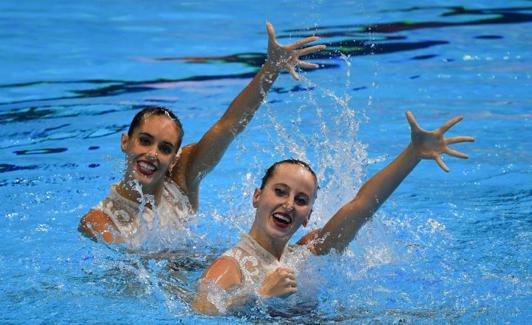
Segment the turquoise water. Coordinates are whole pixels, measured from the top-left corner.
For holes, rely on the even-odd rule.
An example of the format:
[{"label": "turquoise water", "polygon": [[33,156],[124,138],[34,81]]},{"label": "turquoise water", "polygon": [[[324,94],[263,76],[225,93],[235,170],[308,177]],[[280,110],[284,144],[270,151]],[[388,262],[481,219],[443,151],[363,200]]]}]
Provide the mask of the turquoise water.
[{"label": "turquoise water", "polygon": [[[0,301],[0,323],[62,323],[79,322],[124,323],[189,323],[252,322],[305,323],[328,322],[361,323],[499,323],[526,324],[530,318],[531,294],[530,259],[532,190],[531,68],[530,54],[532,9],[529,1],[458,2],[454,1],[354,3],[350,1],[285,2],[253,5],[245,1],[175,4],[159,1],[100,1],[83,4],[71,2],[8,1],[0,3],[0,124]],[[470,160],[445,159],[452,172],[443,174],[433,162],[422,162],[368,225],[363,228],[345,255],[313,258],[311,267],[300,275],[310,284],[316,304],[312,310],[276,317],[260,311],[241,317],[207,317],[194,314],[187,305],[196,280],[214,257],[237,241],[239,231],[249,229],[253,215],[249,197],[264,169],[275,160],[291,156],[307,158],[319,173],[321,186],[312,227],[320,227],[335,209],[352,197],[363,181],[397,155],[410,139],[404,112],[411,109],[422,126],[432,129],[459,113],[465,118],[450,134],[476,136],[475,144],[458,144],[455,148],[470,154]],[[120,179],[123,160],[118,141],[140,104],[155,103],[169,106],[181,117],[185,130],[184,144],[196,141],[216,120],[265,59],[266,37],[264,23],[268,18],[275,26],[281,43],[316,33],[329,50],[309,59],[324,65],[321,70],[304,73],[300,83],[283,74],[246,131],[233,144],[218,167],[202,183],[200,216],[190,224],[190,232],[165,251],[149,250],[131,252],[90,242],[75,231],[80,217],[106,195],[110,185]]]}]

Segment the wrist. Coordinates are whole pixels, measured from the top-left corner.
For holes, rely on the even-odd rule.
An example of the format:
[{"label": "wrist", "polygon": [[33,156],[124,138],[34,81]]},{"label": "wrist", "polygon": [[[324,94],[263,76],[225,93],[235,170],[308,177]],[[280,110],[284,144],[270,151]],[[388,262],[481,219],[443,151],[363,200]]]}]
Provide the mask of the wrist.
[{"label": "wrist", "polygon": [[410,143],[405,150],[408,155],[417,162],[421,161],[423,158],[416,149],[414,144],[412,143]]},{"label": "wrist", "polygon": [[279,74],[282,70],[282,67],[274,62],[271,61],[267,58],[262,66],[262,71],[263,69],[264,73],[275,75]]},{"label": "wrist", "polygon": [[261,83],[265,83],[269,85],[273,84],[277,78],[280,72],[281,71],[274,69],[270,63],[265,62],[262,67],[260,72],[259,72]]}]

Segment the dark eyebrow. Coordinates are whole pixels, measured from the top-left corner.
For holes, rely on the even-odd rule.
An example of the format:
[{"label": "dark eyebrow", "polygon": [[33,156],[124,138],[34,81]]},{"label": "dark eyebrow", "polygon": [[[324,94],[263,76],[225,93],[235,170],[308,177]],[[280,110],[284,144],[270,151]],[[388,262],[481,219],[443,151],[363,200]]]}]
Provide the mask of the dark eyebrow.
[{"label": "dark eyebrow", "polygon": [[[308,199],[310,199],[311,195],[308,194],[304,192],[299,192],[295,194],[297,195],[295,196],[300,195],[302,195],[306,197]],[[281,186],[286,188],[290,188],[287,184],[283,183],[276,183],[272,185],[275,186]]]},{"label": "dark eyebrow", "polygon": [[298,195],[302,195],[306,197],[307,199],[311,197],[307,194],[303,192],[299,192],[299,193],[296,194]]},{"label": "dark eyebrow", "polygon": [[151,138],[152,138],[154,137],[150,134],[145,132],[140,132],[139,135],[142,135],[147,136]]}]

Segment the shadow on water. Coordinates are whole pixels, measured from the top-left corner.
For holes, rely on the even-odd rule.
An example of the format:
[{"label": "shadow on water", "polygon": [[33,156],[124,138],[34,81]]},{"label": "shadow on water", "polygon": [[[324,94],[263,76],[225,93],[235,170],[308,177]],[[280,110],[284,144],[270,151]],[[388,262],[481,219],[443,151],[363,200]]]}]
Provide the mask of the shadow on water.
[{"label": "shadow on water", "polygon": [[[532,21],[532,15],[527,13],[532,7],[516,7],[473,9],[462,7],[448,7],[430,6],[428,7],[414,7],[401,10],[394,10],[394,12],[408,12],[428,10],[442,10],[438,17],[467,17],[476,16],[480,18],[456,22],[436,21],[408,22],[395,22],[361,25],[360,24],[320,26],[304,29],[292,29],[282,31],[277,38],[300,37],[315,35],[320,36],[323,43],[328,46],[327,50],[307,56],[305,59],[323,60],[321,68],[332,69],[340,67],[334,60],[342,56],[357,56],[376,55],[415,50],[450,44],[453,40],[437,40],[407,41],[407,35],[385,35],[415,30],[454,27],[527,23]],[[266,53],[249,52],[251,53],[238,53],[224,56],[204,57],[199,56],[154,58],[150,61],[178,61],[193,64],[207,64],[238,63],[254,69],[245,73],[210,75],[200,75],[177,79],[162,78],[141,81],[94,79],[62,81],[55,80],[35,81],[13,84],[2,84],[0,88],[11,89],[56,84],[90,84],[95,88],[69,91],[72,95],[37,99],[9,101],[0,103],[0,107],[9,106],[12,110],[0,114],[0,123],[37,119],[54,116],[53,109],[41,109],[66,101],[105,97],[153,91],[159,89],[161,84],[179,84],[189,82],[202,82],[214,80],[250,79],[265,61]],[[489,40],[497,40],[503,37],[499,35],[478,35],[474,39]],[[437,55],[412,56],[411,60],[428,60]],[[277,87],[270,91],[278,93],[292,91]],[[334,38],[343,38],[339,40],[330,40]],[[357,87],[354,91],[361,90]]]}]

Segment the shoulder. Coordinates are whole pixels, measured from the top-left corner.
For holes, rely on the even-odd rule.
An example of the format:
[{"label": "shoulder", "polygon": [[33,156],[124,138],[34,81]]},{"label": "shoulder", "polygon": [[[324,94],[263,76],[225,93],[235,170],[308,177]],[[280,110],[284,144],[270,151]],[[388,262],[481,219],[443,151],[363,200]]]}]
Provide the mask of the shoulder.
[{"label": "shoulder", "polygon": [[312,231],[311,231],[302,237],[296,244],[296,245],[301,246],[307,246],[307,247],[313,254],[317,254],[316,247],[315,249],[314,241],[319,237],[321,230],[322,229],[316,229]]},{"label": "shoulder", "polygon": [[[215,315],[220,314],[219,307],[213,304],[208,297],[213,287],[212,286],[221,288],[227,290],[232,288],[241,284],[240,270],[237,262],[233,258],[226,256],[221,256],[210,265],[199,280],[196,294],[193,302],[192,303],[192,308],[197,311],[209,315]],[[227,302],[223,301],[224,305]]]},{"label": "shoulder", "polygon": [[119,232],[116,226],[108,215],[101,211],[95,209],[91,209],[88,213],[84,215],[81,219],[78,229],[81,233],[90,238],[96,240],[102,238],[105,242],[110,243],[115,243],[122,242],[122,238],[118,234]]},{"label": "shoulder", "polygon": [[233,257],[227,256],[221,256],[212,263],[207,269],[202,276],[202,280],[209,280],[213,282],[218,286],[222,288],[227,289],[238,285],[242,283],[242,274],[238,263]]},{"label": "shoulder", "polygon": [[88,213],[83,216],[80,221],[79,230],[83,232],[86,231],[91,231],[98,230],[104,228],[108,225],[114,225],[110,217],[102,211],[95,209],[91,209]]}]

